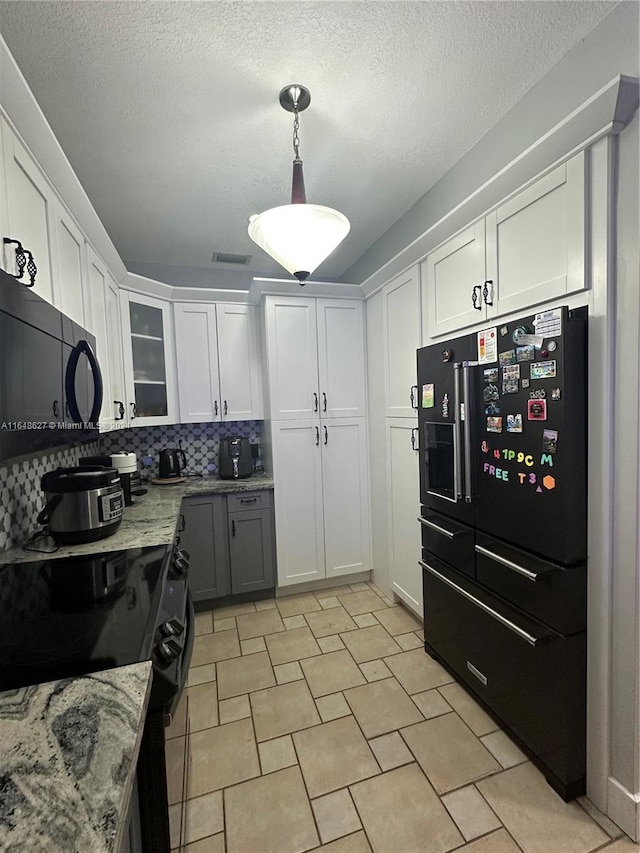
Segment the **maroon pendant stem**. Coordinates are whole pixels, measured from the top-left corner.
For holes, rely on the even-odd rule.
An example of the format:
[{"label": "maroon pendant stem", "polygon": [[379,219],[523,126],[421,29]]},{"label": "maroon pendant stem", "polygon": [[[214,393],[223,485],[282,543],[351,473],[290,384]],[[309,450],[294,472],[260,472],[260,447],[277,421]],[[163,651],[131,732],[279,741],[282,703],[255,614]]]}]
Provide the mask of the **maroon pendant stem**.
[{"label": "maroon pendant stem", "polygon": [[303,172],[303,164],[301,160],[295,159],[293,163],[292,192],[291,203],[296,204],[300,203],[302,204],[306,203],[306,196]]}]

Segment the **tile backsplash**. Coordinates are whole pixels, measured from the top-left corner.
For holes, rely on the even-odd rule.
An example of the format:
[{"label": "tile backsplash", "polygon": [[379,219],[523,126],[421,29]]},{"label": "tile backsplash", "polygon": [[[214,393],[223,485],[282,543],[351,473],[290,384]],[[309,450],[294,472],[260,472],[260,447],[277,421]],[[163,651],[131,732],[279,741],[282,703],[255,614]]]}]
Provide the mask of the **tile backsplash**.
[{"label": "tile backsplash", "polygon": [[25,541],[32,532],[38,528],[36,519],[44,504],[44,495],[40,487],[40,479],[46,471],[61,467],[71,467],[77,465],[79,456],[92,455],[100,451],[97,441],[79,447],[67,448],[28,458],[23,458],[0,465],[0,553]]},{"label": "tile backsplash", "polygon": [[[81,446],[0,464],[0,553],[24,542],[32,532],[38,528],[36,518],[44,504],[44,496],[40,488],[41,477],[47,470],[77,465],[80,456],[109,454],[124,451],[136,453],[144,476],[145,470],[150,477],[157,476],[158,454],[163,447],[178,447],[181,443],[187,459],[187,472],[197,474],[217,473],[219,438],[237,435],[247,438],[253,443],[260,443],[262,421],[244,421],[239,422],[184,424],[156,427],[137,427],[103,434],[97,442]],[[143,463],[144,456],[152,460],[148,466]]]}]

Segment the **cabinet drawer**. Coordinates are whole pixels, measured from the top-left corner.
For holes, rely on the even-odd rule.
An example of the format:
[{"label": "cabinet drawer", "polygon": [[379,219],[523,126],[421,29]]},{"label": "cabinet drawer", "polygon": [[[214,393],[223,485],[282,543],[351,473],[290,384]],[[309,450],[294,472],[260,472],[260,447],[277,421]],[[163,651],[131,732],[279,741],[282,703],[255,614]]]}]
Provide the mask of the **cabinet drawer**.
[{"label": "cabinet drawer", "polygon": [[476,558],[476,580],[534,617],[564,634],[577,633],[586,629],[586,565],[567,568],[548,562],[486,536],[479,536],[475,546]]},{"label": "cabinet drawer", "polygon": [[269,508],[272,506],[272,491],[269,489],[263,490],[249,491],[227,495],[227,502],[228,512],[233,512]]},{"label": "cabinet drawer", "polygon": [[550,784],[566,798],[583,792],[585,771],[585,684],[586,652],[585,633],[564,637],[507,605],[464,576],[455,572],[433,557],[423,562],[424,605],[425,617],[424,629],[426,643],[454,670],[457,675],[500,719],[503,723],[537,758]]},{"label": "cabinet drawer", "polygon": [[421,516],[418,520],[421,526],[422,544],[424,549],[471,577],[475,575],[474,530],[423,506]]}]

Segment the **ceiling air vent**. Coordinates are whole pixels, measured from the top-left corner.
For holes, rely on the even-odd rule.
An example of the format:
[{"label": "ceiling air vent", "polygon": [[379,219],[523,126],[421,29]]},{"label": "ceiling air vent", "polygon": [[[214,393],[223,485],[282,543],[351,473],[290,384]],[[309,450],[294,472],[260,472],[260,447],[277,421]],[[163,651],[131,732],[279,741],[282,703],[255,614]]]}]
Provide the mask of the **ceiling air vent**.
[{"label": "ceiling air vent", "polygon": [[251,255],[217,252],[212,253],[212,262],[217,263],[222,263],[240,265],[248,265],[251,260]]}]

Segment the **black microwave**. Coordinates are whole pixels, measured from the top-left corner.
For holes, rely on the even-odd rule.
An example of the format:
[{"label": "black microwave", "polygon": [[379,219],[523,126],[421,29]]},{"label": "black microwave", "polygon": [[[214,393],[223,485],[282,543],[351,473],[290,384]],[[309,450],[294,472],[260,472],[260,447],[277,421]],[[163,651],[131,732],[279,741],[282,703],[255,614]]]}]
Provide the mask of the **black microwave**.
[{"label": "black microwave", "polygon": [[21,455],[97,440],[99,433],[99,419],[103,393],[102,375],[95,354],[95,338],[30,289],[0,269],[0,462]]}]

